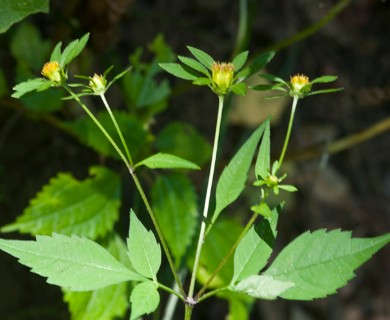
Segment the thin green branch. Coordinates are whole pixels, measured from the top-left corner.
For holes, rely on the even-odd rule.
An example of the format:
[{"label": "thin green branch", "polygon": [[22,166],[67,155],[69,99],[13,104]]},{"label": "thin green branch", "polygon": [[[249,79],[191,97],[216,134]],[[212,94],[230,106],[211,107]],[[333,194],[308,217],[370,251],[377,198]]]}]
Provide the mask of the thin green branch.
[{"label": "thin green branch", "polygon": [[[254,213],[251,218],[246,225],[227,254],[225,255],[218,266],[208,279],[201,289],[199,290],[194,299],[196,301],[200,301],[203,296],[203,294],[207,288],[208,288],[212,281],[215,277],[221,270],[226,264],[235,251],[237,247],[245,235],[255,222],[258,215],[257,213]],[[209,292],[207,295],[210,296]]]},{"label": "thin green branch", "polygon": [[117,122],[105,97],[104,93],[103,92],[100,96],[109,114],[116,129],[121,140],[123,146],[125,150],[127,157],[128,160],[131,166],[132,167],[133,167],[133,163],[129,150],[119,126]]},{"label": "thin green branch", "polygon": [[67,85],[63,85],[64,89],[75,99],[84,110],[87,114],[94,122],[105,136],[107,139],[115,149],[129,170],[132,170],[132,166],[126,158],[123,153],[115,142],[102,125],[99,121],[88,108],[80,99]]},{"label": "thin green branch", "polygon": [[206,223],[208,214],[210,200],[212,185],[215,168],[216,158],[217,154],[219,137],[221,121],[222,117],[224,100],[224,96],[220,95],[219,98],[218,114],[217,119],[215,133],[213,149],[208,182],[205,200],[204,205],[203,215],[199,237],[197,247],[193,269],[189,288],[188,299],[192,301],[196,279],[197,272],[202,248],[204,240],[204,236],[206,227]]},{"label": "thin green branch", "polygon": [[290,137],[295,113],[298,100],[299,100],[299,97],[298,96],[294,96],[291,110],[290,118],[286,135],[283,147],[278,163],[278,168],[280,168],[284,159],[285,154],[286,152]]},{"label": "thin green branch", "polygon": [[178,286],[181,295],[185,298],[185,292],[182,285],[180,278],[177,272],[171,255],[168,247],[166,243],[165,239],[159,226],[157,220],[144,191],[134,171],[130,169],[130,173],[133,179],[138,191],[140,194],[143,201],[152,221],[157,233],[167,259],[175,280]]}]

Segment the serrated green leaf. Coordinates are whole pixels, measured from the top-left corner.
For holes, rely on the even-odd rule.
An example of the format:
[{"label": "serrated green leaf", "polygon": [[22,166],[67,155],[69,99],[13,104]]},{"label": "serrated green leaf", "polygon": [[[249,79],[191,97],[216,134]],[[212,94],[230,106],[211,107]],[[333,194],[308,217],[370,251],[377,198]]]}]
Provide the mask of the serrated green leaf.
[{"label": "serrated green leaf", "polygon": [[144,165],[152,169],[184,169],[199,170],[200,168],[199,166],[189,161],[173,155],[169,154],[162,153],[158,153],[147,158],[141,161],[134,166],[136,167]]},{"label": "serrated green leaf", "polygon": [[230,90],[234,93],[241,96],[245,96],[246,94],[247,86],[244,82],[240,82],[235,84],[230,87]]},{"label": "serrated green leaf", "polygon": [[194,59],[182,56],[178,56],[178,59],[183,63],[189,67],[205,75],[209,78],[211,77],[210,73],[206,67],[202,64],[196,60]]},{"label": "serrated green leaf", "polygon": [[0,239],[0,249],[18,258],[20,263],[32,268],[32,272],[48,278],[47,282],[51,284],[57,285],[73,291],[83,291],[94,290],[125,281],[136,280],[142,280],[142,277],[128,269],[120,263],[106,250],[98,244],[88,239],[79,237],[74,235],[70,237],[53,233],[53,237],[45,236],[37,236],[35,241],[8,240]]},{"label": "serrated green leaf", "polygon": [[51,87],[52,83],[48,80],[41,78],[36,78],[34,79],[29,80],[20,83],[15,86],[14,86],[13,90],[16,91],[10,96],[14,98],[19,98],[29,92],[34,91],[42,91],[47,89]]},{"label": "serrated green leaf", "polygon": [[189,46],[187,46],[187,47],[197,60],[210,70],[211,70],[211,67],[214,62],[214,59],[209,55],[205,52],[199,49]]},{"label": "serrated green leaf", "polygon": [[263,123],[251,136],[239,150],[222,173],[219,179],[216,189],[216,207],[211,220],[211,224],[214,224],[221,211],[238,198],[245,186],[245,184],[254,153],[258,144],[260,138],[264,130],[265,126]]},{"label": "serrated green leaf", "polygon": [[293,300],[311,300],[317,298],[322,298],[334,293],[354,277],[353,271],[365,262],[377,251],[390,242],[390,233],[373,238],[359,238],[351,239],[351,233],[339,230],[335,230],[328,232],[322,229],[312,233],[307,232],[298,237],[286,247],[282,251],[264,274],[272,276],[276,280],[294,283],[294,287],[289,289],[281,295],[283,298]]},{"label": "serrated green leaf", "polygon": [[183,68],[183,66],[177,63],[160,63],[159,65],[162,69],[175,76],[182,79],[187,80],[194,80],[198,78],[198,76],[197,76]]},{"label": "serrated green leaf", "polygon": [[265,120],[265,127],[260,146],[255,166],[255,174],[257,178],[260,177],[264,180],[266,180],[271,170],[270,165],[270,119]]},{"label": "serrated green leaf", "polygon": [[131,294],[130,300],[131,304],[131,313],[130,320],[134,320],[145,314],[150,314],[156,310],[160,301],[159,293],[158,293],[156,285],[152,283],[148,282],[143,282],[136,285]]},{"label": "serrated green leaf", "polygon": [[136,216],[132,209],[130,215],[130,225],[129,236],[127,242],[129,259],[130,259],[132,265],[137,272],[143,276],[156,280],[156,276],[161,264],[161,249],[153,233],[145,228]]},{"label": "serrated green leaf", "polygon": [[73,41],[66,47],[64,49],[61,56],[60,63],[61,68],[63,68],[67,65],[75,58],[79,55],[84,48],[89,38],[89,33],[86,33],[81,39],[77,39]]},{"label": "serrated green leaf", "polygon": [[[133,159],[136,160],[143,156],[144,153],[148,153],[149,139],[145,128],[139,120],[125,112],[113,111],[113,113],[118,124],[126,141]],[[64,126],[71,129],[79,138],[84,143],[98,152],[104,155],[119,159],[118,154],[93,121],[88,117],[84,117],[71,122],[65,123]],[[121,141],[109,115],[107,112],[99,112],[96,117],[118,145],[121,145]]]},{"label": "serrated green leaf", "polygon": [[234,257],[234,272],[232,280],[232,284],[233,284],[251,275],[255,275],[259,273],[261,269],[265,266],[272,252],[274,242],[275,238],[269,222],[267,219],[263,219],[256,228],[252,227],[244,237],[237,248]]},{"label": "serrated green leaf", "polygon": [[202,136],[190,125],[186,123],[176,122],[172,122],[164,127],[157,137],[156,142],[156,147],[162,152],[172,154],[188,160],[201,166],[211,159],[212,148],[208,141]]},{"label": "serrated green leaf", "polygon": [[312,84],[317,83],[327,83],[332,82],[336,80],[337,80],[338,76],[330,75],[326,75],[324,76],[323,76],[316,78],[309,82]]},{"label": "serrated green leaf", "polygon": [[240,53],[233,59],[232,63],[234,66],[235,73],[236,72],[238,72],[244,65],[247,60],[249,51],[245,51]]},{"label": "serrated green leaf", "polygon": [[152,196],[153,210],[156,214],[156,218],[160,226],[165,239],[177,263],[180,263],[181,259],[186,252],[196,229],[197,225],[197,197],[193,186],[188,178],[182,175],[175,174],[168,176],[159,176],[152,188]]},{"label": "serrated green leaf", "polygon": [[0,13],[0,33],[4,33],[10,26],[19,21],[23,19],[29,15],[40,12],[47,13],[49,12],[49,0],[27,0],[21,1],[5,0],[1,0],[0,3],[1,10]]},{"label": "serrated green leaf", "polygon": [[230,288],[231,290],[244,293],[252,297],[260,299],[273,300],[275,299],[288,289],[294,287],[294,283],[275,279],[271,276],[265,275],[252,275],[239,282],[238,284]]},{"label": "serrated green leaf", "polygon": [[118,175],[109,169],[102,167],[90,167],[90,173],[93,177],[80,182],[68,174],[61,173],[50,181],[37,195],[31,202],[22,215],[17,218],[16,222],[5,226],[0,230],[3,232],[9,232],[17,230],[22,233],[41,234],[49,235],[54,232],[70,235],[75,234],[95,239],[100,236],[104,236],[113,226],[119,215],[119,209],[121,193],[120,180]]},{"label": "serrated green leaf", "polygon": [[[111,320],[116,317],[123,317],[129,305],[128,298],[129,293],[128,287],[128,283],[123,282],[118,284],[113,285],[97,290],[84,292],[64,291],[64,299],[68,304],[72,320]],[[107,249],[117,260],[125,265],[128,264],[129,260],[126,254],[126,246],[118,235],[111,238],[107,246]]]}]

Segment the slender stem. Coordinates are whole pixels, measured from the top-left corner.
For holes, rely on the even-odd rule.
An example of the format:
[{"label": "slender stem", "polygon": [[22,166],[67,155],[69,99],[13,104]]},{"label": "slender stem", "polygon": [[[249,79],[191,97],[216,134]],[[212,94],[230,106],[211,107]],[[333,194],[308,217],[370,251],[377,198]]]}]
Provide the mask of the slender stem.
[{"label": "slender stem", "polygon": [[115,142],[98,120],[88,108],[80,99],[67,85],[63,85],[64,89],[75,99],[88,115],[94,122],[105,136],[107,139],[115,149],[129,170],[132,170],[132,166],[126,158],[123,153]]},{"label": "slender stem", "polygon": [[191,318],[192,312],[192,307],[190,305],[186,304],[185,307],[185,318],[183,319],[188,320],[192,319]]},{"label": "slender stem", "polygon": [[222,117],[224,98],[224,96],[219,96],[219,102],[218,113],[215,132],[213,151],[212,156],[210,169],[208,182],[206,194],[204,205],[203,215],[197,247],[193,269],[191,277],[190,285],[189,289],[188,298],[192,299],[196,280],[196,276],[199,263],[200,256],[203,244],[207,218],[210,200],[213,178],[215,169],[215,165],[218,147],[218,142],[219,138],[220,126]]},{"label": "slender stem", "polygon": [[[184,297],[180,296],[177,294],[171,294],[168,299],[162,320],[172,320],[179,298],[183,300],[184,300]],[[186,276],[188,272],[186,268],[182,268],[184,269],[179,270],[179,276],[182,281]],[[174,282],[173,286],[173,290],[176,292],[178,290],[178,286],[176,282]]]},{"label": "slender stem", "polygon": [[[255,221],[258,215],[257,213],[254,213],[251,218],[246,225],[229,251],[224,257],[221,261],[217,268],[215,270],[211,275],[207,281],[203,286],[198,292],[195,297],[195,301],[200,301],[203,294],[217,274],[218,274],[228,261],[229,259],[235,251],[242,239],[251,227]],[[207,295],[210,296],[209,292]]]},{"label": "slender stem", "polygon": [[283,147],[278,163],[278,167],[280,168],[284,159],[285,154],[286,152],[290,137],[291,133],[292,126],[294,118],[296,108],[299,98],[298,96],[294,96],[293,98],[293,102],[291,111],[290,118],[286,135]]},{"label": "slender stem", "polygon": [[120,138],[126,153],[128,161],[133,168],[133,163],[129,150],[119,126],[117,122],[105,97],[104,93],[103,92],[100,96],[112,120]]},{"label": "slender stem", "polygon": [[248,0],[239,0],[239,14],[238,27],[235,45],[235,47],[233,51],[233,57],[237,55],[242,49],[246,47],[250,33],[248,32],[249,28],[249,19]]},{"label": "slender stem", "polygon": [[141,196],[155,228],[166,256],[174,277],[183,298],[185,295],[185,293],[179,277],[175,268],[172,257],[169,250],[155,216],[141,185],[134,171],[132,166],[114,141],[101,124],[93,114],[88,108],[72,90],[66,85],[63,86],[80,105],[84,110],[91,118],[106,137],[118,153],[128,169]]},{"label": "slender stem", "polygon": [[182,300],[183,301],[184,301],[184,297],[173,289],[160,283],[158,283],[158,287],[170,293],[174,296]]},{"label": "slender stem", "polygon": [[206,299],[211,297],[220,292],[228,289],[229,287],[230,286],[226,286],[224,287],[218,288],[207,293],[201,296],[198,301],[200,302],[201,301],[206,300]]}]

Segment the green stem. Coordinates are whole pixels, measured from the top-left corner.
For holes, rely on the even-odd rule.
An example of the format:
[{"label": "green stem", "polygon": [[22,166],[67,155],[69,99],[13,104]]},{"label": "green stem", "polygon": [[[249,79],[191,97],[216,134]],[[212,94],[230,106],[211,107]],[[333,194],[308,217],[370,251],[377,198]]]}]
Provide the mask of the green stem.
[{"label": "green stem", "polygon": [[131,166],[133,167],[133,163],[129,150],[119,126],[117,122],[105,97],[104,93],[103,92],[100,96],[112,120],[120,138],[123,146],[126,152],[127,158]]},{"label": "green stem", "polygon": [[118,153],[128,169],[141,196],[155,228],[161,243],[176,282],[179,288],[182,297],[184,297],[185,293],[179,277],[175,267],[167,245],[161,231],[151,207],[140,183],[134,171],[132,166],[114,141],[101,124],[93,114],[88,108],[80,99],[67,85],[62,85],[69,93],[80,105],[88,115],[95,123],[112,145]]},{"label": "green stem", "polygon": [[157,220],[151,207],[144,191],[134,171],[130,169],[130,173],[133,179],[138,191],[139,192],[149,214],[155,228],[168,261],[170,267],[181,294],[184,298],[185,293],[179,276],[177,272],[171,255],[168,247],[166,243],[161,230],[158,224]]},{"label": "green stem", "polygon": [[286,152],[290,137],[296,108],[299,98],[298,96],[294,96],[291,110],[290,118],[286,135],[283,147],[278,163],[278,168],[280,168],[284,159],[285,154]]},{"label": "green stem", "polygon": [[188,299],[192,300],[193,296],[199,262],[201,252],[203,244],[206,225],[210,200],[213,179],[215,168],[216,159],[218,147],[218,143],[223,109],[224,100],[224,96],[218,96],[219,100],[218,114],[217,119],[215,133],[213,149],[210,169],[208,183],[207,188],[204,205],[203,216],[200,231],[196,252],[194,265],[189,288]]},{"label": "green stem", "polygon": [[115,149],[129,170],[132,170],[132,166],[126,158],[123,153],[115,142],[98,120],[88,108],[80,99],[67,85],[63,85],[64,89],[75,99],[84,110],[87,114],[94,122],[105,136],[107,139]]},{"label": "green stem", "polygon": [[188,320],[192,319],[191,318],[192,312],[192,306],[191,306],[187,304],[185,306],[185,318],[183,319]]},{"label": "green stem", "polygon": [[238,28],[236,40],[235,45],[235,47],[233,51],[233,57],[237,55],[240,51],[246,47],[250,33],[248,32],[249,28],[249,24],[248,4],[248,0],[239,0],[239,13]]},{"label": "green stem", "polygon": [[[201,299],[201,298],[203,294],[217,274],[218,274],[228,261],[245,235],[252,226],[256,219],[258,215],[257,213],[254,213],[251,218],[246,225],[229,251],[223,258],[218,266],[212,274],[207,281],[195,296],[195,301],[205,300],[203,299],[205,298]],[[210,293],[208,293],[207,296],[210,296]]]},{"label": "green stem", "polygon": [[223,287],[222,287],[211,291],[201,296],[198,301],[200,302],[201,301],[205,300],[210,297],[215,295],[220,292],[223,291],[227,290],[230,287],[227,286]]}]

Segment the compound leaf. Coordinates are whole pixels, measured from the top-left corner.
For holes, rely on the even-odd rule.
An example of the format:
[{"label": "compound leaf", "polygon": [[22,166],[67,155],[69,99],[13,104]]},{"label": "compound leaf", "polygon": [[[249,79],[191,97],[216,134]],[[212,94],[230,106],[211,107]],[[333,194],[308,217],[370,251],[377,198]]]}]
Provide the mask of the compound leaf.
[{"label": "compound leaf", "polygon": [[23,19],[29,15],[40,12],[47,13],[49,12],[49,0],[27,0],[21,1],[5,0],[1,0],[0,3],[1,10],[0,13],[0,33],[4,33],[10,26],[19,21]]},{"label": "compound leaf", "polygon": [[51,284],[57,285],[73,291],[85,291],[94,290],[118,283],[131,280],[143,280],[140,276],[127,268],[113,257],[108,251],[92,240],[75,236],[70,237],[53,233],[53,237],[45,236],[37,236],[35,241],[9,240],[0,239],[0,249],[19,259],[20,263],[31,268],[33,272],[48,278],[47,282]]},{"label": "compound leaf", "polygon": [[[97,290],[84,292],[66,291],[64,293],[64,299],[68,304],[72,320],[110,320],[116,317],[124,318],[123,317],[129,305],[128,298],[129,293],[128,287],[128,283],[124,282],[105,287]],[[119,261],[125,265],[130,263],[126,253],[126,246],[119,236],[117,235],[111,238],[107,246],[107,250]]]},{"label": "compound leaf", "polygon": [[269,268],[263,275],[273,276],[273,279],[285,282],[291,282],[295,285],[281,294],[282,298],[293,300],[310,300],[325,297],[336,292],[337,289],[345,285],[348,281],[354,277],[353,271],[365,262],[376,252],[385,245],[390,242],[390,233],[373,238],[359,238],[351,239],[351,233],[338,230],[328,231],[321,229],[312,233],[306,232],[300,236],[283,249]]},{"label": "compound leaf", "polygon": [[149,314],[156,310],[158,306],[160,299],[157,289],[156,285],[152,283],[148,282],[143,282],[136,285],[131,294],[130,300],[131,304],[131,313],[130,320],[134,320],[145,314]]},{"label": "compound leaf", "polygon": [[80,181],[77,180],[69,174],[61,173],[50,181],[37,195],[31,202],[22,215],[17,218],[16,222],[10,224],[5,226],[0,230],[3,232],[9,232],[17,230],[22,233],[49,235],[53,232],[69,235],[74,234],[90,238],[95,239],[99,236],[104,236],[113,226],[119,215],[119,210],[121,190],[119,175],[105,167],[90,167],[90,173],[93,177]]},{"label": "compound leaf", "polygon": [[129,258],[134,269],[144,277],[156,279],[156,275],[161,265],[161,249],[153,233],[145,228],[136,216],[132,209],[130,215],[130,225],[129,236],[127,242]]},{"label": "compound leaf", "polygon": [[231,290],[244,293],[252,297],[260,299],[272,300],[275,299],[288,289],[294,286],[294,283],[275,279],[271,276],[263,275],[253,275],[246,278],[241,281],[235,286],[230,288]]}]

